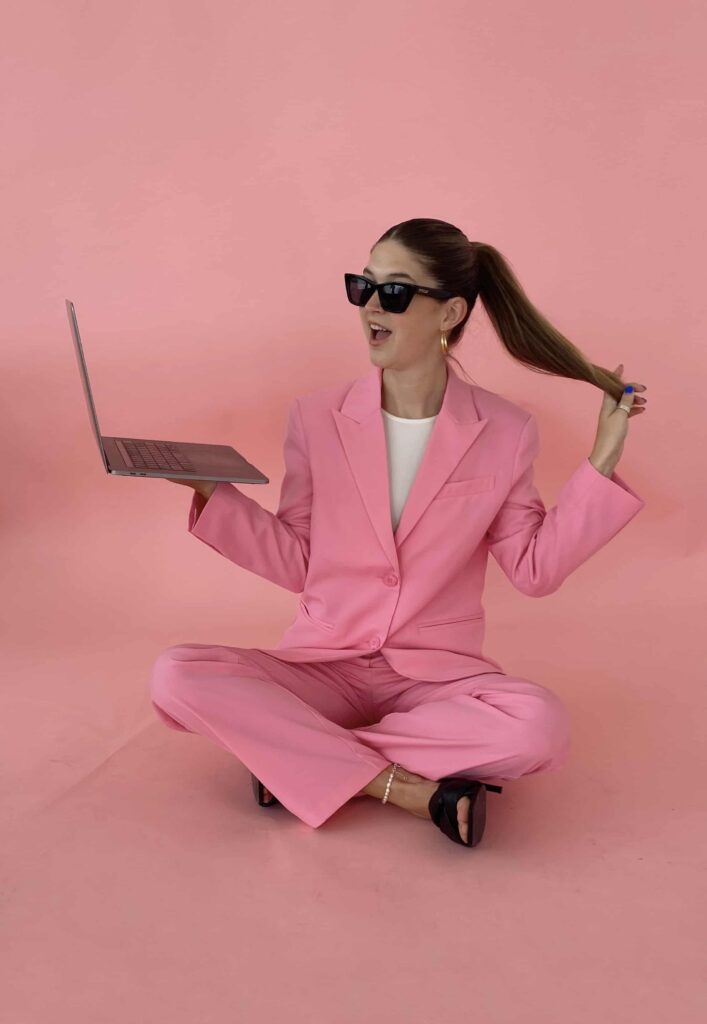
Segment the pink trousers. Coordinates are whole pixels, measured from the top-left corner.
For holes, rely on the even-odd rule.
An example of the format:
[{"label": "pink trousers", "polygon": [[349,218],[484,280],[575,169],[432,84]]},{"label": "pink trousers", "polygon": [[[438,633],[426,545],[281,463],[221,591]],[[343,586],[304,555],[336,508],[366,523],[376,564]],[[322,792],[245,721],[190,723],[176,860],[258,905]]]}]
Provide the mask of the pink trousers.
[{"label": "pink trousers", "polygon": [[292,814],[316,829],[392,762],[434,781],[451,774],[494,783],[532,773],[559,769],[569,757],[570,723],[566,706],[554,693],[536,682],[496,671],[446,682],[417,681],[397,674],[379,651],[338,661],[290,663],[257,649],[192,643],[169,647],[156,658],[150,681],[150,698],[158,716],[168,727],[205,736],[238,758]]}]

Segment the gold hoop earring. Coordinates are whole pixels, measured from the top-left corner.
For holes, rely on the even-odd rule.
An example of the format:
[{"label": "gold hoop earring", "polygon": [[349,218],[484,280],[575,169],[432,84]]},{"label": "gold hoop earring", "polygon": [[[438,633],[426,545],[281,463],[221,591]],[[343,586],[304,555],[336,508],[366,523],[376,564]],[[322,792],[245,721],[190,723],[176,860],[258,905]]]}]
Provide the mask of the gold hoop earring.
[{"label": "gold hoop earring", "polygon": [[441,347],[444,355],[446,356],[448,353],[448,347],[446,335],[444,332],[441,336]]}]

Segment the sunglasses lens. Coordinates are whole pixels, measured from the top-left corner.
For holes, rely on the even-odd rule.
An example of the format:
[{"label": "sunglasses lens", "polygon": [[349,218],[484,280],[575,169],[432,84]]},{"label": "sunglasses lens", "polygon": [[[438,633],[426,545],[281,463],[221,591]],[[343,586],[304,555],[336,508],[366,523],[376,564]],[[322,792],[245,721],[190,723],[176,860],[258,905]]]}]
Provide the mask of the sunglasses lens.
[{"label": "sunglasses lens", "polygon": [[372,293],[372,286],[367,282],[365,278],[352,275],[346,275],[346,288],[348,300],[353,304],[359,306],[364,306],[369,299]]},{"label": "sunglasses lens", "polygon": [[[412,294],[408,286],[401,283],[386,283],[378,290],[382,307],[386,312],[400,313],[404,311],[409,304]],[[365,306],[373,293],[373,285],[365,277],[353,275],[345,275],[347,298],[353,304],[359,306]]]},{"label": "sunglasses lens", "polygon": [[396,283],[391,283],[383,286],[380,291],[381,303],[383,309],[389,312],[403,312],[409,303],[410,299],[410,292],[407,285]]}]

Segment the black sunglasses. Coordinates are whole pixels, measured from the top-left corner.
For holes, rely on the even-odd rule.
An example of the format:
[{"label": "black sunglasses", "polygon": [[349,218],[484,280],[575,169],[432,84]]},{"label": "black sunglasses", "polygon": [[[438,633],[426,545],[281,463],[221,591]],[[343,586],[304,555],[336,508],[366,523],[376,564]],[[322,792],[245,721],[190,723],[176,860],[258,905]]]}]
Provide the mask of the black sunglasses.
[{"label": "black sunglasses", "polygon": [[375,291],[378,291],[383,311],[394,313],[401,313],[405,311],[416,293],[422,294],[437,298],[448,298],[452,297],[451,293],[438,289],[400,282],[389,282],[377,284],[364,276],[348,273],[344,273],[347,297],[352,304],[362,307],[366,305]]}]

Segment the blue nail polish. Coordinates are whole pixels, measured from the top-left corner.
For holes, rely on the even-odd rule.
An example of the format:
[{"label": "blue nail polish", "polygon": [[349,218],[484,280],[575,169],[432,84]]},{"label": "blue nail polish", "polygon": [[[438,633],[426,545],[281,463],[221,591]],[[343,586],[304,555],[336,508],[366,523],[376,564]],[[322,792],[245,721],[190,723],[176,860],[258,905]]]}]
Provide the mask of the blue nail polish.
[{"label": "blue nail polish", "polygon": [[628,393],[632,393],[634,390],[633,386],[628,386],[625,388],[625,392]]}]

